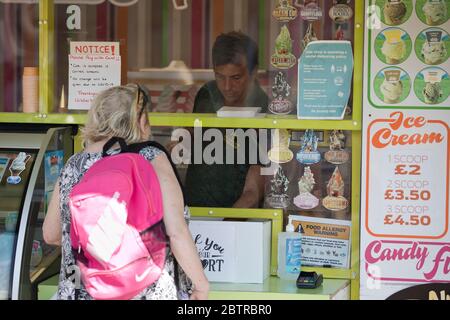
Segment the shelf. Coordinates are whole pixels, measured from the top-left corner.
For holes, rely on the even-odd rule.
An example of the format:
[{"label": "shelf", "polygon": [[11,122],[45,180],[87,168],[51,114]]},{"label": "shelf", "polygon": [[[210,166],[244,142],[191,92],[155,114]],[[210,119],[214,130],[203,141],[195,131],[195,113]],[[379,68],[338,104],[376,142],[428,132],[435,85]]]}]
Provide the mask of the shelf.
[{"label": "shelf", "polygon": [[[357,131],[361,130],[361,122],[347,118],[343,120],[298,120],[295,115],[282,116],[270,115],[260,118],[220,118],[213,114],[193,114],[171,113],[149,113],[150,123],[153,126],[188,127],[193,127],[197,121],[201,121],[203,127],[220,128],[261,128],[274,129],[278,128],[293,129],[305,129],[328,130],[338,129],[342,130]],[[68,114],[49,114],[45,115],[35,114],[11,113],[0,113],[0,123],[28,123],[51,124],[76,124],[81,125],[85,123],[86,119],[86,113]]]},{"label": "shelf", "polygon": [[[324,279],[322,286],[315,289],[298,289],[295,285],[295,280],[283,280],[276,277],[270,277],[262,284],[215,283],[210,283],[210,288],[209,299],[212,300],[318,300],[343,299],[350,299],[349,292],[349,286],[350,282],[348,280],[330,279]],[[48,300],[56,293],[58,284],[59,274],[39,284],[39,300]]]},{"label": "shelf", "polygon": [[350,299],[349,290],[350,281],[346,280],[330,279],[324,279],[322,286],[315,289],[298,289],[295,284],[295,280],[284,280],[277,277],[270,277],[262,284],[250,284],[228,283],[210,283],[210,290],[209,299],[214,300],[277,300],[327,300],[341,298],[346,299]]}]

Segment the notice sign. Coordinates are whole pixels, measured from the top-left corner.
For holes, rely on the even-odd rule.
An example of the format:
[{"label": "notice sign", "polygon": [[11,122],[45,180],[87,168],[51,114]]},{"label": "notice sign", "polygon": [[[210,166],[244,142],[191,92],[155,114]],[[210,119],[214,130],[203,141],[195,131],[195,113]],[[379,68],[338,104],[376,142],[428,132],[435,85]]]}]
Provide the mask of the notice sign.
[{"label": "notice sign", "polygon": [[69,58],[69,94],[68,109],[88,110],[94,98],[98,93],[107,89],[121,84],[121,58],[119,54],[119,43],[113,42],[71,42]]},{"label": "notice sign", "polygon": [[348,268],[350,259],[350,244],[351,222],[342,220],[316,218],[294,215],[290,215],[295,229],[302,234],[301,244],[302,256],[302,265],[311,266],[341,268]]},{"label": "notice sign", "polygon": [[299,61],[298,82],[298,102],[297,106],[299,119],[343,119],[350,95],[353,70],[353,57],[351,43],[348,41],[314,41],[309,43]]}]

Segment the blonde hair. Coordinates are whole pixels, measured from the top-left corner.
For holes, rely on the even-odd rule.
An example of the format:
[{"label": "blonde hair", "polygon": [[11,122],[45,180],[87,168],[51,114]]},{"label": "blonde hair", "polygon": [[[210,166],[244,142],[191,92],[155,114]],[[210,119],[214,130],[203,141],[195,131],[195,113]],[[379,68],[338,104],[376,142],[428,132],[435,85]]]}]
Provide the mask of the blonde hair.
[{"label": "blonde hair", "polygon": [[83,141],[84,145],[93,143],[113,137],[118,137],[122,138],[129,144],[141,142],[149,138],[143,136],[139,123],[139,117],[142,106],[142,101],[137,102],[139,89],[137,85],[128,84],[124,86],[119,86],[108,89],[98,94],[94,100],[88,113],[88,118],[84,128],[81,129]]}]

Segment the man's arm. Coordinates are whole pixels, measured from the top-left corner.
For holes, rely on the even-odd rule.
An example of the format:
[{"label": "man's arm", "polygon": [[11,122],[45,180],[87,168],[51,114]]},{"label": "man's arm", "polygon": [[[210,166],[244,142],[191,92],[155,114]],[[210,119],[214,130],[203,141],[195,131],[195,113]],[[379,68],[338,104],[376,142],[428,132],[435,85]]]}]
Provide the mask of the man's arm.
[{"label": "man's arm", "polygon": [[260,203],[264,196],[264,176],[260,175],[261,170],[261,166],[257,165],[251,165],[248,171],[243,191],[240,197],[233,206],[233,208],[259,208]]}]

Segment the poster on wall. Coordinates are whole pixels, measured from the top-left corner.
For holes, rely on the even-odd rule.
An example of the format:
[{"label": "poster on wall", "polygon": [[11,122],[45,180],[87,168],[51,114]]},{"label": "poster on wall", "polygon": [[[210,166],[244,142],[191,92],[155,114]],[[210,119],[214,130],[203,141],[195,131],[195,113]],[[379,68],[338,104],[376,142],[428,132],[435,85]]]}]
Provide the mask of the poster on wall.
[{"label": "poster on wall", "polygon": [[363,141],[361,204],[361,299],[419,299],[446,300],[449,294],[450,260],[449,207],[450,153],[450,107],[449,58],[449,3],[444,1],[410,0],[396,1],[366,0],[366,17],[364,62]]},{"label": "poster on wall", "polygon": [[299,119],[343,119],[347,105],[349,100],[353,73],[353,56],[351,43],[348,41],[313,41],[308,44],[299,60],[298,73],[298,101],[297,106]]},{"label": "poster on wall", "polygon": [[70,46],[69,63],[69,82],[68,89],[69,87],[68,109],[77,110],[89,110],[94,97],[100,92],[107,89],[121,84],[121,59],[118,42],[71,42]]}]

